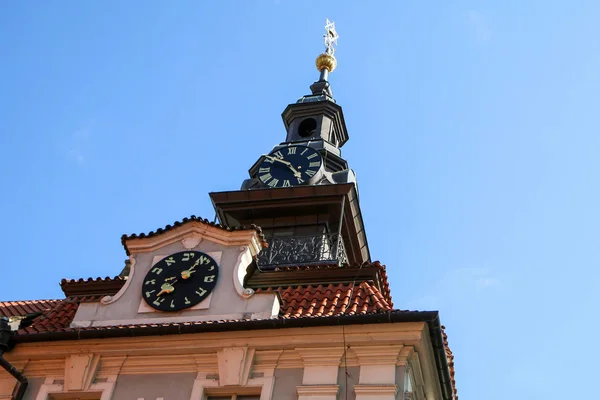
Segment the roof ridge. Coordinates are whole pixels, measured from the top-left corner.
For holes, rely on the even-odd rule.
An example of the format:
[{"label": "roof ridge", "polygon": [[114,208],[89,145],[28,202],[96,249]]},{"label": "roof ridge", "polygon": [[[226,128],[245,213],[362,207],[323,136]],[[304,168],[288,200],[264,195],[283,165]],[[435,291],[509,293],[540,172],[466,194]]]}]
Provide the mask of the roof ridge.
[{"label": "roof ridge", "polygon": [[248,225],[230,226],[223,225],[195,215],[191,215],[190,217],[185,217],[180,221],[175,221],[174,223],[165,225],[164,228],[159,228],[154,231],[151,231],[147,233],[141,233],[123,234],[121,237],[121,242],[126,251],[127,255],[130,255],[129,251],[126,244],[126,240],[137,239],[141,239],[158,235],[191,222],[198,222],[220,229],[230,232],[246,230],[253,230],[257,232],[261,241],[266,244],[262,230],[258,225],[252,224]]},{"label": "roof ridge", "polygon": [[5,304],[24,303],[29,303],[27,302],[33,303],[48,302],[57,301],[61,301],[64,299],[36,299],[32,300],[14,300],[4,301],[0,301],[0,305]]}]

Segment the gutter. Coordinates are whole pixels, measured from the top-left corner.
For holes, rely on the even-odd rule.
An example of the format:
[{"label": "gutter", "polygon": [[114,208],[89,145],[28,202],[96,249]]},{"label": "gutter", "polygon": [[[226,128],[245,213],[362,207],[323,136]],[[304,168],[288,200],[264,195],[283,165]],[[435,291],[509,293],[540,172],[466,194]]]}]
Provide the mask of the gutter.
[{"label": "gutter", "polygon": [[439,315],[436,315],[433,320],[428,321],[429,330],[435,357],[442,394],[444,400],[453,400],[453,390],[449,367],[447,358]]},{"label": "gutter", "polygon": [[[344,315],[324,317],[310,317],[286,319],[243,320],[218,323],[202,323],[134,326],[85,328],[72,328],[66,331],[33,333],[13,336],[12,340],[16,343],[71,340],[115,338],[120,337],[136,337],[161,335],[254,330],[313,327],[325,326],[413,322],[427,322],[429,329],[443,400],[453,400],[453,392],[448,363],[447,361],[439,315],[437,311],[408,311],[392,310],[392,311],[367,314]],[[12,400],[21,400],[19,397]]]},{"label": "gutter", "polygon": [[7,317],[2,317],[0,320],[0,366],[11,375],[16,378],[18,382],[11,396],[11,400],[22,400],[23,397],[28,386],[28,381],[26,377],[3,357],[4,353],[12,348],[9,344],[12,334]]}]

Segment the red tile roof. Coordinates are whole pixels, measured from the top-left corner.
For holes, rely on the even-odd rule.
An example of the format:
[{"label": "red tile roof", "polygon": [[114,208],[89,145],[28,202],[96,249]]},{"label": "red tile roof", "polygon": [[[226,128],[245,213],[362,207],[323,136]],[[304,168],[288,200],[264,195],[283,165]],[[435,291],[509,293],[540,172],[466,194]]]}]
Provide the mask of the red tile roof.
[{"label": "red tile roof", "polygon": [[[280,319],[292,318],[366,314],[390,311],[393,309],[374,285],[365,282],[354,285],[348,284],[288,287],[268,289],[258,289],[257,292],[268,292],[279,291],[283,302],[280,312]],[[16,332],[17,336],[38,333],[68,331],[77,330],[69,327],[81,302],[98,301],[103,296],[74,296],[57,302],[51,309],[47,309],[45,313],[34,320],[33,324]],[[83,329],[103,329],[101,328],[79,328]]]},{"label": "red tile roof", "polygon": [[[322,285],[292,286],[271,288],[259,288],[256,292],[279,292],[282,302],[279,319],[293,319],[362,315],[384,313],[411,313],[407,311],[394,310],[390,302],[377,288],[372,282],[362,281],[363,282]],[[218,324],[238,321],[202,321],[178,324],[153,324],[84,328],[71,328],[70,325],[81,302],[99,301],[102,295],[92,296],[72,296],[62,300],[51,300],[0,302],[0,313],[4,316],[14,316],[23,315],[33,312],[44,312],[41,316],[37,317],[31,325],[14,332],[19,336],[65,332],[73,332],[91,330],[106,332],[106,337],[111,336],[111,332],[116,332],[129,329],[157,328],[162,326],[179,325],[181,329],[194,325]],[[442,326],[442,332],[451,380],[453,400],[458,400],[455,378],[454,357],[448,345],[447,336]],[[97,282],[92,280],[79,282],[79,284]],[[124,281],[110,278],[111,282]],[[64,281],[74,284],[78,281]]]},{"label": "red tile roof", "polygon": [[74,317],[80,302],[70,299],[64,299],[58,303],[55,307],[45,313],[36,319],[31,326],[20,329],[15,332],[20,335],[31,333],[50,332],[54,332],[68,328]]},{"label": "red tile roof", "polygon": [[76,280],[74,279],[63,279],[60,284],[61,287],[66,297],[80,296],[85,295],[113,295],[117,293],[124,284],[127,278],[122,276],[114,276],[116,277],[95,278],[97,279],[89,278],[85,280],[81,278]]},{"label": "red tile roof", "polygon": [[281,287],[270,289],[258,289],[257,292],[266,292],[279,291],[283,301],[280,314],[281,318],[296,318],[362,314],[373,313],[392,310],[392,308],[376,287],[368,282],[362,282],[357,284],[335,284],[312,286]]},{"label": "red tile roof", "polygon": [[[263,286],[276,287],[287,286],[293,282],[299,282],[306,281],[308,276],[315,276],[313,280],[322,283],[332,280],[338,282],[348,283],[366,281],[374,281],[381,294],[387,301],[392,308],[393,304],[386,271],[386,266],[377,261],[360,264],[350,265],[345,264],[341,266],[334,264],[299,266],[293,266],[277,267],[271,271],[262,271],[258,270],[254,271],[248,282],[251,287],[265,287]],[[273,284],[279,281],[286,282],[283,284]]]},{"label": "red tile roof", "polygon": [[[356,282],[332,283],[324,285],[300,285],[256,288],[256,292],[279,292],[282,302],[279,316],[280,320],[291,319],[329,317],[388,313],[411,313],[407,311],[394,310],[390,294],[384,266],[376,262],[362,266],[346,267],[364,269],[373,268],[378,271],[375,280],[361,280]],[[64,280],[60,283],[68,298],[61,300],[48,300],[0,302],[0,316],[21,316],[41,311],[43,314],[36,318],[31,325],[16,331],[16,335],[22,336],[60,332],[75,332],[89,330],[104,331],[108,337],[113,332],[130,329],[154,328],[162,326],[180,325],[182,330],[187,326],[225,323],[238,321],[205,321],[177,324],[153,324],[84,328],[71,328],[70,325],[81,302],[99,301],[104,295],[113,295],[113,291],[125,283],[125,278],[121,277],[108,278]],[[453,400],[458,400],[455,380],[454,357],[448,345],[447,335],[441,327],[453,392]],[[301,267],[293,267],[286,270],[301,270]],[[105,289],[110,289],[110,293],[99,293]],[[303,269],[320,269],[321,267],[307,267]],[[82,293],[79,295],[67,295],[70,293]],[[339,271],[345,267],[336,267]]]},{"label": "red tile roof", "polygon": [[39,312],[47,312],[62,302],[59,300],[33,300],[31,301],[20,301],[0,302],[0,316],[11,317],[18,316],[22,316]]},{"label": "red tile roof", "polygon": [[445,331],[445,326],[441,326],[444,343],[444,347],[446,352],[446,357],[448,362],[448,366],[450,374],[453,391],[453,400],[458,400],[457,390],[456,385],[455,376],[454,355],[450,349],[448,341],[448,337]]}]

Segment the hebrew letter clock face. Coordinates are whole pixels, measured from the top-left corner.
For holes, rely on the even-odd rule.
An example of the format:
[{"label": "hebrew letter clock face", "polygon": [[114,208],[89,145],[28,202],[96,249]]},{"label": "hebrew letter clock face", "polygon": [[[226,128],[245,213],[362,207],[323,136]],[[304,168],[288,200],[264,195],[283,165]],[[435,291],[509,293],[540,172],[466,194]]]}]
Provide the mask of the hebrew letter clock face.
[{"label": "hebrew letter clock face", "polygon": [[177,311],[194,306],[206,298],[215,287],[218,276],[218,266],[213,258],[204,253],[196,251],[187,251],[173,254],[164,258],[154,265],[147,274],[142,285],[142,296],[149,306],[159,311]]}]

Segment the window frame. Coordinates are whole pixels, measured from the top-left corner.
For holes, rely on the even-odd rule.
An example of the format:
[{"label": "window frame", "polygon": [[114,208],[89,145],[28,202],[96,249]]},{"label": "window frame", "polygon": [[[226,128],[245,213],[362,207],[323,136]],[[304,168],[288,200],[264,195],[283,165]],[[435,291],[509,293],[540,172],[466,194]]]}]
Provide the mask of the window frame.
[{"label": "window frame", "polygon": [[204,376],[199,377],[195,380],[190,400],[208,400],[209,397],[218,396],[257,396],[261,400],[271,400],[273,395],[274,381],[274,375],[248,379],[247,384],[243,386],[219,386],[219,380],[213,379],[208,379]]}]

